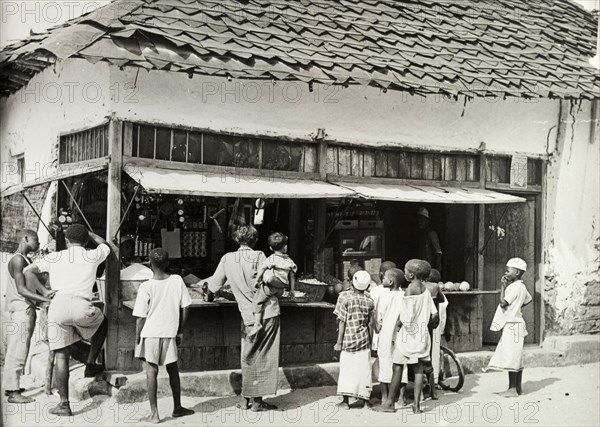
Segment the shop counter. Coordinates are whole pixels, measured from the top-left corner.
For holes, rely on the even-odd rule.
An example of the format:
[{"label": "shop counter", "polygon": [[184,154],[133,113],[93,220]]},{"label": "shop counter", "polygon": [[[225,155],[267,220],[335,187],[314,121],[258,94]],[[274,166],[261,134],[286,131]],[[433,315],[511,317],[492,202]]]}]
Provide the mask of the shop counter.
[{"label": "shop counter", "polygon": [[[179,368],[186,371],[198,371],[240,368],[241,334],[241,318],[236,302],[220,299],[214,302],[206,302],[201,299],[193,298],[190,313],[184,329],[183,341],[179,349]],[[333,311],[336,305],[325,302],[305,302],[281,301],[281,320],[280,366],[293,365],[304,363],[321,363],[334,361],[335,354],[333,348],[337,338],[337,324]],[[135,299],[121,300],[118,312],[118,338],[117,369],[124,371],[139,371],[143,368],[141,362],[134,358],[135,338],[135,319],[132,315]]]},{"label": "shop counter", "polygon": [[447,298],[448,302],[446,330],[448,339],[446,342],[447,346],[456,352],[473,351],[481,350],[483,345],[483,328],[489,328],[490,325],[483,325],[483,296],[490,294],[500,294],[499,290],[489,291],[474,290],[470,291],[462,291],[442,292]]},{"label": "shop counter", "polygon": [[[322,308],[334,310],[335,304],[324,302],[304,302],[284,301],[280,301],[280,306],[312,308]],[[231,301],[224,299],[211,302],[207,302],[201,299],[192,299],[192,303],[189,308],[213,308],[216,306],[238,305],[235,301]],[[127,301],[123,301],[122,305],[133,310],[135,304],[135,300],[131,300]]]}]

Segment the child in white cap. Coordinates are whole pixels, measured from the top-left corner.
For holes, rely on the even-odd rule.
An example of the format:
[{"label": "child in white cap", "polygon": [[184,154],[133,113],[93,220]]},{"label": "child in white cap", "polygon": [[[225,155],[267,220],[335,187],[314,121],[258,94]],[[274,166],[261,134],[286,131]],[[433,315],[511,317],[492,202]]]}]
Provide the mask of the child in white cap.
[{"label": "child in white cap", "polygon": [[522,394],[523,352],[524,339],[527,334],[526,325],[521,309],[531,302],[532,298],[521,279],[527,268],[526,262],[519,258],[511,258],[506,265],[506,271],[501,280],[502,286],[500,302],[490,328],[493,332],[502,330],[502,335],[494,354],[491,359],[487,369],[498,369],[508,371],[509,379],[509,385],[508,390],[500,394],[506,397],[515,397]]},{"label": "child in white cap", "polygon": [[[340,293],[334,313],[338,321],[338,338],[333,350],[340,352],[339,374],[337,394],[342,396],[343,400],[338,405],[341,409],[362,408],[370,397],[372,384],[371,383],[371,331],[374,308],[374,302],[365,291],[372,283],[370,274],[365,270],[354,273],[352,283],[353,289]],[[356,402],[349,404],[349,397],[357,398]]]}]

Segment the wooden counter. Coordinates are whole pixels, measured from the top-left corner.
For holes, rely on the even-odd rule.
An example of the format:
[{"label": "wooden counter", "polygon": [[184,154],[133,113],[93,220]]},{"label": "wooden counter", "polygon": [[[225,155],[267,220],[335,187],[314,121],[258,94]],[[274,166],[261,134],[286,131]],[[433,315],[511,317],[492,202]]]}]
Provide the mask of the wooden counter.
[{"label": "wooden counter", "polygon": [[[185,327],[183,342],[179,349],[179,368],[186,371],[194,371],[228,369],[239,369],[240,363],[241,317],[236,303],[228,300],[219,300],[215,302],[205,302],[200,299],[192,299],[192,309]],[[280,366],[307,363],[315,363],[330,362],[334,360],[333,348],[337,338],[337,325],[333,312],[335,305],[326,302],[304,303],[285,301],[281,303],[281,329]],[[135,300],[122,300],[119,309],[119,327],[117,369],[125,371],[139,371],[143,368],[141,362],[134,358],[135,336],[135,318],[131,315]]]},{"label": "wooden counter", "polygon": [[490,325],[483,325],[483,309],[482,296],[488,294],[496,294],[501,291],[491,291],[473,290],[467,291],[443,292],[448,301],[446,330],[449,334],[449,338],[446,342],[447,346],[456,352],[471,351],[482,350],[483,332],[483,328],[489,328]]},{"label": "wooden counter", "polygon": [[[306,302],[280,301],[280,306],[292,307],[315,308],[322,308],[329,309],[333,311],[336,305],[325,302]],[[214,308],[220,306],[227,306],[232,305],[236,306],[237,302],[222,299],[211,302],[206,302],[201,299],[192,299],[191,308]],[[133,310],[135,304],[135,300],[131,300],[127,301],[123,301],[122,305]]]}]

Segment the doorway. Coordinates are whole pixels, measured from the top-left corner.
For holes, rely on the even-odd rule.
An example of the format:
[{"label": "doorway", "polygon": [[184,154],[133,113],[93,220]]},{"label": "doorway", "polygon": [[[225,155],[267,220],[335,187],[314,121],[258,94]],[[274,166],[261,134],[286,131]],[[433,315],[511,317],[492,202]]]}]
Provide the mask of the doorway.
[{"label": "doorway", "polygon": [[[482,237],[484,248],[483,256],[484,260],[484,278],[481,288],[485,290],[501,290],[501,279],[504,273],[506,263],[510,258],[519,257],[526,261],[528,268],[523,277],[523,281],[533,299],[532,303],[523,308],[523,316],[527,325],[528,334],[525,338],[525,343],[539,343],[540,331],[540,323],[539,318],[540,304],[538,278],[539,242],[540,236],[536,228],[537,206],[535,196],[527,196],[524,203],[485,205],[483,212],[484,232]],[[493,294],[483,295],[483,344],[497,344],[502,332],[493,332],[489,330],[496,308],[500,301],[500,294]]]}]

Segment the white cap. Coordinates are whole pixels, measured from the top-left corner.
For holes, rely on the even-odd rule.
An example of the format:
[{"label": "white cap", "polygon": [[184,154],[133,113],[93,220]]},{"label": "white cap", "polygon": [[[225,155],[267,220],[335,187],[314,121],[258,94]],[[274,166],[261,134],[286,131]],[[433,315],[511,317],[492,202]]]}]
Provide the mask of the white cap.
[{"label": "white cap", "polygon": [[416,214],[424,217],[429,218],[429,213],[427,209],[423,207],[422,207],[418,209]]},{"label": "white cap", "polygon": [[508,267],[515,268],[524,271],[528,270],[527,269],[527,265],[525,261],[523,259],[519,258],[512,258],[507,262],[506,266]]},{"label": "white cap", "polygon": [[366,290],[373,282],[370,274],[366,271],[362,270],[355,273],[353,277],[353,281],[352,282],[354,287],[359,290],[362,291]]}]

